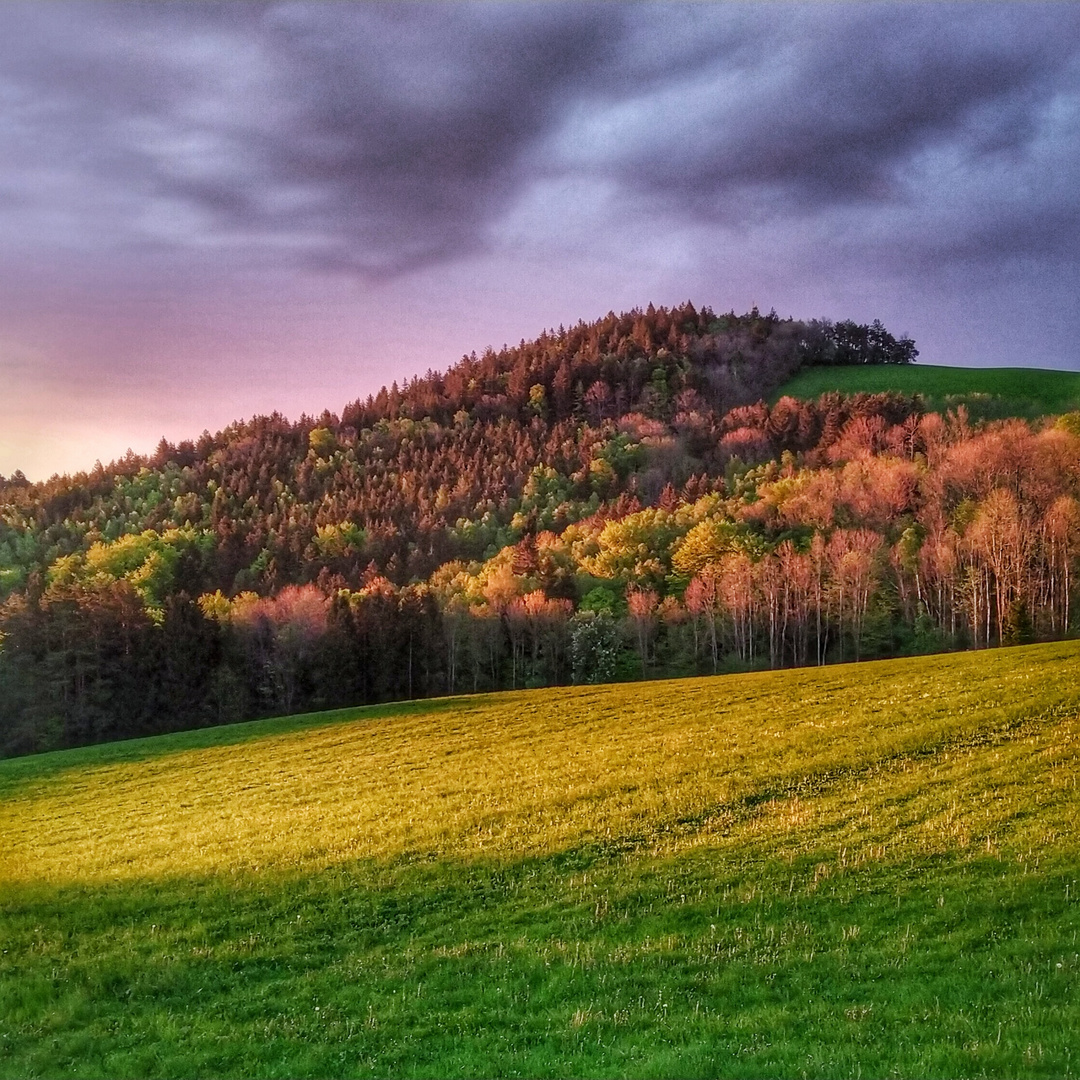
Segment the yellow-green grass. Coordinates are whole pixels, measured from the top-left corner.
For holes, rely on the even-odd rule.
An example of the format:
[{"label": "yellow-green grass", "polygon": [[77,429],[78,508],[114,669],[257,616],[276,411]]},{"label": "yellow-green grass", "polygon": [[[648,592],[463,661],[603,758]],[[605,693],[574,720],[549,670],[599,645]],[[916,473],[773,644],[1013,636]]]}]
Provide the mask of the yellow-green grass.
[{"label": "yellow-green grass", "polygon": [[401,1075],[1062,1076],[1080,1073],[1080,792],[1080,642],[976,653],[673,682],[521,692],[293,718],[0,762],[0,1075]]},{"label": "yellow-green grass", "polygon": [[815,400],[825,392],[836,391],[847,394],[862,392],[876,393],[888,391],[922,395],[928,411],[942,411],[964,405],[973,418],[985,419],[1055,415],[1080,409],[1080,372],[1026,368],[967,368],[920,364],[910,365],[871,365],[806,368],[773,394],[773,402],[786,395],[804,400]]}]

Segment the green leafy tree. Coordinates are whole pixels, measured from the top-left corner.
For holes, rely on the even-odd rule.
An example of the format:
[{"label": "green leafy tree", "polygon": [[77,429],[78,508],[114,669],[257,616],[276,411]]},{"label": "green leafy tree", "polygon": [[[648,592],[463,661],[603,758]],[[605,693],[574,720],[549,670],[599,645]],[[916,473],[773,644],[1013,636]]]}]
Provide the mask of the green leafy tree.
[{"label": "green leafy tree", "polygon": [[579,611],[571,621],[571,653],[573,680],[575,684],[610,682],[615,676],[618,664],[620,649],[618,627],[611,615],[605,611]]}]

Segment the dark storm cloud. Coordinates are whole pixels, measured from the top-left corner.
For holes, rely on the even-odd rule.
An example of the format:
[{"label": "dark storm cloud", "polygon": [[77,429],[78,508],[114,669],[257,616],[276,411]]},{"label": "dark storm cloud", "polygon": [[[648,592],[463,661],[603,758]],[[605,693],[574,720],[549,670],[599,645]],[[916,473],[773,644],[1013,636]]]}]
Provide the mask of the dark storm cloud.
[{"label": "dark storm cloud", "polygon": [[609,7],[492,9],[489,5],[464,10],[404,6],[290,11],[269,19],[275,52],[289,64],[289,94],[297,104],[282,138],[270,153],[273,174],[296,184],[313,182],[321,187],[330,223],[344,229],[341,260],[364,267],[388,263],[395,268],[470,251],[480,242],[486,221],[502,212],[522,181],[519,165],[523,152],[546,134],[569,102],[589,81],[618,32],[618,12]]},{"label": "dark storm cloud", "polygon": [[231,4],[10,5],[0,10],[0,86],[7,165],[0,170],[0,211],[14,246],[85,245],[87,250],[195,251],[254,262],[338,268],[367,275],[391,275],[485,250],[494,228],[537,181],[567,178],[607,185],[608,198],[647,213],[650,206],[691,221],[730,223],[882,208],[877,244],[919,256],[996,257],[1018,250],[1061,252],[1078,239],[1075,191],[1063,189],[1054,174],[1079,166],[1077,109],[1080,8],[1075,5],[587,5]]},{"label": "dark storm cloud", "polygon": [[[170,5],[17,9],[0,15],[8,24],[2,66],[35,169],[111,188],[103,203],[124,203],[143,213],[187,207],[203,242],[255,241],[297,258],[373,272],[396,271],[466,253],[481,243],[485,223],[505,209],[520,185],[520,155],[545,135],[618,37],[621,12],[615,7],[386,5],[174,7]],[[157,239],[168,244],[185,239],[167,228]],[[44,145],[33,140],[36,125],[49,126]]]},{"label": "dark storm cloud", "polygon": [[[867,260],[919,272],[944,260],[991,263],[1031,255],[1073,259],[1080,239],[1080,124],[1080,6],[919,5],[788,8],[770,4],[742,10],[743,19],[727,23],[718,9],[700,11],[694,64],[674,67],[666,85],[654,83],[634,99],[633,110],[617,102],[582,122],[567,143],[588,147],[577,159],[580,165],[685,218],[739,228],[751,223],[788,221],[793,239],[802,230],[852,234]],[[711,54],[700,42],[715,40]]]},{"label": "dark storm cloud", "polygon": [[[896,191],[898,171],[919,152],[953,142],[976,154],[1022,150],[1036,134],[1035,113],[1056,91],[1068,64],[1075,56],[1080,20],[1075,9],[1049,13],[919,7],[810,11],[786,27],[769,11],[754,30],[756,56],[744,66],[737,81],[684,87],[683,96],[697,107],[695,139],[652,141],[628,160],[639,183],[658,192],[677,192],[703,204],[740,186],[776,189],[809,206],[856,200],[885,200]],[[709,59],[703,57],[702,70],[710,71]]]}]

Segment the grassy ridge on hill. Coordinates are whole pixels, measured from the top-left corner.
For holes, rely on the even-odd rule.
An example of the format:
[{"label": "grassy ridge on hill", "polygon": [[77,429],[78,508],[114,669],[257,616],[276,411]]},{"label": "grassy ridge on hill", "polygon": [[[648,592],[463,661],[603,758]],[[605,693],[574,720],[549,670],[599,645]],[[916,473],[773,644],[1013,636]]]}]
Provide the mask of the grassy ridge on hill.
[{"label": "grassy ridge on hill", "polygon": [[944,411],[964,404],[973,419],[996,419],[1008,417],[1036,418],[1080,409],[1080,373],[1030,368],[968,368],[915,364],[911,365],[870,365],[805,368],[778,389],[770,400],[774,402],[784,395],[804,400],[814,400],[830,390],[845,393],[897,391],[907,394],[922,394],[928,411]]},{"label": "grassy ridge on hill", "polygon": [[1068,1076],[1080,1073],[1080,904],[1077,737],[1080,733],[1080,644],[1057,645],[671,683],[524,692],[276,721],[1,762],[0,1075],[32,1075],[732,1075]]}]

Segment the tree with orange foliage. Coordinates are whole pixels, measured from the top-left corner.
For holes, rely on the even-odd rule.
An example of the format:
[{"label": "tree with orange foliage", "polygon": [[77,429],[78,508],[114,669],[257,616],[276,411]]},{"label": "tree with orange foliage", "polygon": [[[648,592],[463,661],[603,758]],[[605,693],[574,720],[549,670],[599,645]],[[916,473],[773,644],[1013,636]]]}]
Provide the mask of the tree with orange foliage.
[{"label": "tree with orange foliage", "polygon": [[698,653],[698,627],[703,624],[710,649],[713,673],[718,670],[719,649],[718,632],[718,622],[721,612],[721,603],[718,585],[718,573],[715,565],[708,565],[691,580],[685,592],[684,603],[693,620],[695,639],[694,643],[695,659]]},{"label": "tree with orange foliage", "polygon": [[[541,588],[513,600],[506,609],[505,616],[511,640],[512,654],[512,681],[515,686],[520,672],[526,683],[558,682],[563,674],[563,661],[566,649],[567,621],[574,607],[569,600],[549,598]],[[530,646],[529,652],[531,663],[525,676],[525,643]]]},{"label": "tree with orange foliage", "polygon": [[829,539],[827,551],[832,590],[839,632],[840,657],[843,661],[843,636],[845,629],[851,633],[856,661],[860,658],[862,632],[870,599],[877,584],[875,559],[883,543],[881,535],[867,529],[837,529]]},{"label": "tree with orange foliage", "polygon": [[1066,633],[1070,627],[1072,575],[1072,568],[1080,554],[1080,504],[1073,496],[1063,495],[1057,498],[1043,517],[1041,524],[1041,543],[1047,570],[1046,605],[1050,634]]},{"label": "tree with orange foliage", "polygon": [[991,598],[998,641],[1003,642],[1007,636],[1007,615],[1014,605],[1026,605],[1029,597],[1029,570],[1034,551],[1035,532],[1031,528],[1013,491],[1004,487],[993,488],[980,505],[974,520],[963,537],[972,559],[982,569],[987,599],[987,620],[989,624]]},{"label": "tree with orange foliage", "polygon": [[659,595],[653,590],[631,586],[626,593],[629,618],[634,630],[643,678],[650,660],[651,647],[655,637],[657,622],[656,612],[659,605]]},{"label": "tree with orange foliage", "polygon": [[718,569],[718,590],[731,632],[733,648],[739,659],[746,663],[753,663],[756,652],[756,636],[759,594],[755,564],[745,552],[731,552],[722,557]]},{"label": "tree with orange foliage", "polygon": [[783,589],[783,632],[781,636],[781,649],[785,635],[790,643],[792,661],[797,665],[806,664],[808,655],[810,616],[812,605],[814,574],[812,557],[807,553],[799,551],[791,540],[785,540],[778,546],[775,556]]}]

